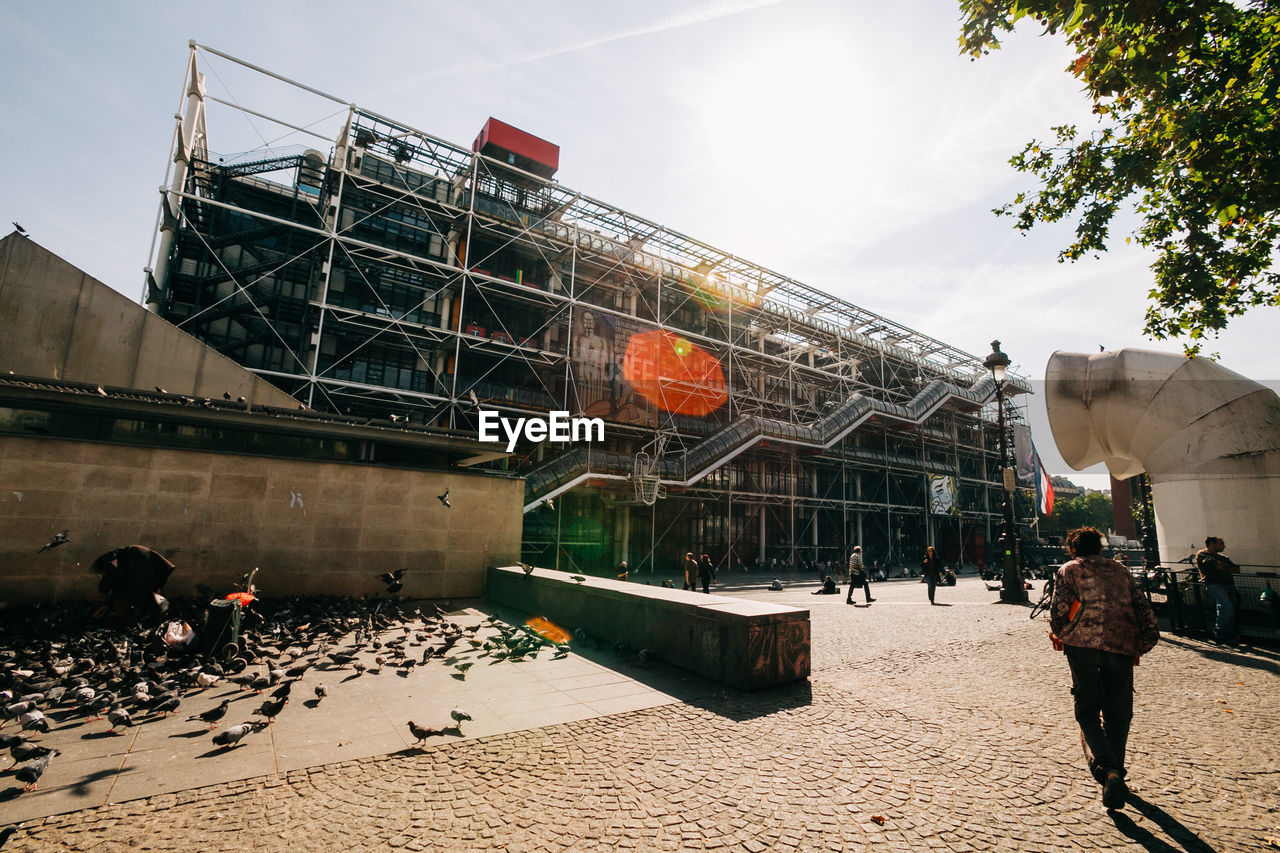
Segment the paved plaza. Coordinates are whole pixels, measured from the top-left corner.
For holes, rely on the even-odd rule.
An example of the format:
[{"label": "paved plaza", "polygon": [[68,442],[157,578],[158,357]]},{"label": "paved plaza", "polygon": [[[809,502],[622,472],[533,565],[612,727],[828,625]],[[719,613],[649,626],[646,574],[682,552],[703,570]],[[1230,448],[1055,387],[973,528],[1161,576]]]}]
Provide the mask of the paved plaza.
[{"label": "paved plaza", "polygon": [[[502,850],[509,851],[816,850],[1223,851],[1268,849],[1268,839],[1280,835],[1280,654],[1273,648],[1230,649],[1169,635],[1134,673],[1137,693],[1130,756],[1131,806],[1109,815],[1081,759],[1065,660],[1049,647],[1046,621],[1028,621],[1026,608],[992,604],[996,596],[973,577],[937,592],[942,606],[929,607],[923,586],[909,581],[873,584],[874,605],[848,606],[841,596],[811,596],[808,577],[774,593],[758,577],[724,583],[717,591],[811,608],[814,670],[809,682],[751,694],[728,690],[660,664],[641,667],[602,651],[491,668],[484,680],[421,682],[364,675],[348,703],[300,735],[307,709],[290,706],[253,750],[187,758],[139,745],[135,761],[151,761],[153,795],[126,775],[82,809],[70,797],[119,772],[56,778],[54,765],[36,793],[0,797],[3,850]],[[463,689],[475,720],[460,737],[436,738],[415,748],[404,722],[452,706]],[[472,602],[467,619],[488,612],[484,602]]]}]

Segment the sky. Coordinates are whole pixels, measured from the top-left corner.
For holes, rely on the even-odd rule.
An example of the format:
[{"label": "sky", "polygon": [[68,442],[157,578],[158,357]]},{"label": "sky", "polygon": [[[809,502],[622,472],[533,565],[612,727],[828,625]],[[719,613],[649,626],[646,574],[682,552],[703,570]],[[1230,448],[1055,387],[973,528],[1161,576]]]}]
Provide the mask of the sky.
[{"label": "sky", "polygon": [[[0,95],[5,131],[0,137],[0,222],[19,221],[36,241],[133,299],[140,297],[191,39],[459,144],[468,145],[490,115],[561,146],[558,182],[908,325],[982,359],[994,338],[1039,391],[1050,354],[1134,347],[1180,352],[1180,343],[1142,337],[1151,257],[1115,233],[1109,253],[1068,265],[1055,260],[1071,233],[1069,225],[1042,227],[1023,237],[990,211],[1033,184],[1008,166],[1009,157],[1059,123],[1093,126],[1088,104],[1066,68],[1072,59],[1060,39],[1022,28],[996,53],[976,62],[958,54],[959,13],[954,0],[654,0],[641,4],[562,2],[237,2],[198,6],[171,2],[0,2]],[[202,54],[210,93],[334,136],[346,111]],[[1239,319],[1206,348],[1237,373],[1271,384],[1280,377],[1280,350],[1272,342],[1280,312],[1270,308]],[[228,158],[256,148],[326,147],[318,140],[211,106],[210,148]],[[1056,451],[1040,393],[1028,405],[1036,443],[1048,471],[1090,488],[1107,488],[1105,468],[1073,472]]]}]

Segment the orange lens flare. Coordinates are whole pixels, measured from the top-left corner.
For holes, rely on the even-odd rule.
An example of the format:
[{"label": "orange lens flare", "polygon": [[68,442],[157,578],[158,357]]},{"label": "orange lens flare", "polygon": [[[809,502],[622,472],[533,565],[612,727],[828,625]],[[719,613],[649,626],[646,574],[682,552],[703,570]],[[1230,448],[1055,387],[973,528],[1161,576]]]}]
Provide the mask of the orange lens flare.
[{"label": "orange lens flare", "polygon": [[525,624],[531,630],[549,642],[559,645],[569,642],[571,638],[570,634],[544,617],[539,616],[528,619]]},{"label": "orange lens flare", "polygon": [[629,341],[623,362],[623,377],[647,400],[665,411],[692,416],[703,416],[715,411],[727,400],[727,388],[719,361],[709,353],[690,341],[665,330],[637,333]]}]

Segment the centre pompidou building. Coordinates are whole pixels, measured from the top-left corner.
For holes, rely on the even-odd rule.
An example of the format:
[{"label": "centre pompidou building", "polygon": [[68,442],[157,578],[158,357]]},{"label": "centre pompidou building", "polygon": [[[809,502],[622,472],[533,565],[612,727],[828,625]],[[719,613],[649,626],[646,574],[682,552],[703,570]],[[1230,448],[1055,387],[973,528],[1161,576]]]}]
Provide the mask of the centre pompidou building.
[{"label": "centre pompidou building", "polygon": [[[519,440],[509,455],[502,444],[485,464],[526,479],[524,554],[528,563],[608,574],[624,558],[634,572],[675,576],[685,551],[712,554],[720,566],[792,566],[843,560],[856,542],[881,566],[917,565],[925,545],[936,545],[946,561],[991,562],[1002,515],[994,382],[981,359],[866,309],[557,182],[559,147],[491,117],[470,146],[457,144],[193,43],[148,274],[146,300],[151,309],[317,410],[414,429],[446,429],[477,436],[481,410],[515,420],[562,412],[605,421],[605,440],[565,444]],[[209,90],[202,68],[217,61],[331,102],[329,127],[286,120]],[[238,155],[214,148],[217,116],[235,111],[307,136],[309,147],[264,145]],[[1007,416],[1023,418],[1009,398],[1030,388],[1015,376],[1005,385]],[[1018,517],[1030,516],[1029,503],[1020,497]]]}]

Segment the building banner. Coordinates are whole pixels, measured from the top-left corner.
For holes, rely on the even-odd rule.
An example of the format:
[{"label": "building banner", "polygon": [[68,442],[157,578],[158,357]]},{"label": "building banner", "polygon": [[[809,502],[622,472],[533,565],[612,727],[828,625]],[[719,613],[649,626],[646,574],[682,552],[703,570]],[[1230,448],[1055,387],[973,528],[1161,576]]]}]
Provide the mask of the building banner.
[{"label": "building banner", "polygon": [[1014,449],[1017,477],[1020,482],[1028,486],[1033,486],[1036,482],[1035,450],[1032,440],[1030,427],[1025,424],[1013,424]]},{"label": "building banner", "polygon": [[948,475],[930,475],[930,513],[941,515],[952,515],[958,513],[956,482],[955,477]]}]

